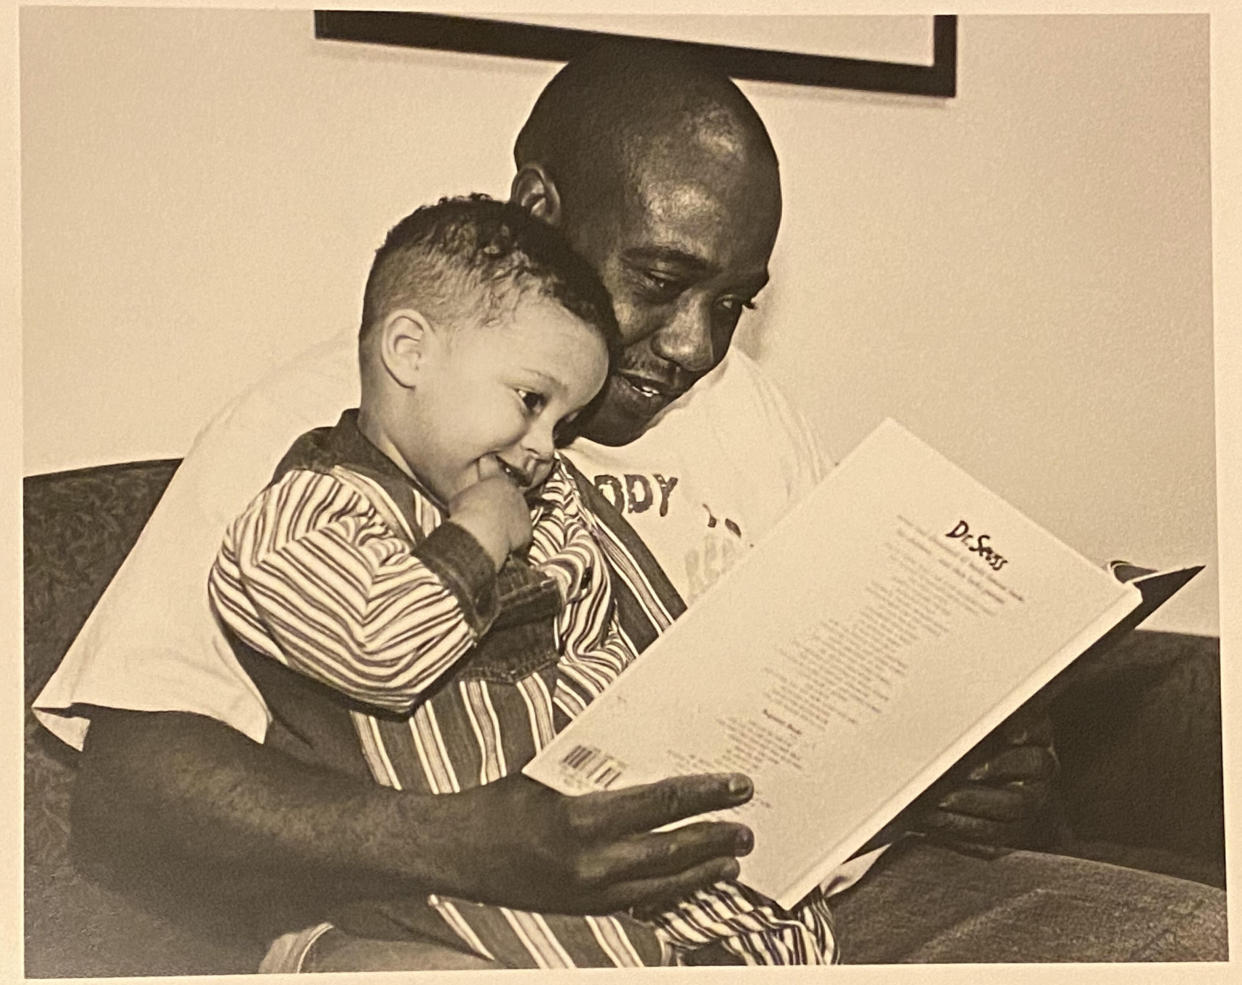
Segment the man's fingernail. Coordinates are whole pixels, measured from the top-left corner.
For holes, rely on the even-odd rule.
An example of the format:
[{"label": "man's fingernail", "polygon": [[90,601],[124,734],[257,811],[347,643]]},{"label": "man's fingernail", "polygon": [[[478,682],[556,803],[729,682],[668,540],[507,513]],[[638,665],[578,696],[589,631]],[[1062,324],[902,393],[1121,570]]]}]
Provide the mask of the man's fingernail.
[{"label": "man's fingernail", "polygon": [[1023,729],[1010,734],[1008,740],[1010,744],[1017,745],[1023,745],[1028,743],[1030,739],[1030,734],[1028,730]]},{"label": "man's fingernail", "polygon": [[988,775],[988,769],[986,765],[981,765],[976,767],[968,773],[968,778],[973,781],[979,781],[985,779]]},{"label": "man's fingernail", "polygon": [[740,855],[745,855],[750,853],[754,845],[754,837],[752,832],[745,828],[738,832],[735,842],[735,854]]},{"label": "man's fingernail", "polygon": [[751,792],[751,783],[749,779],[742,775],[733,775],[728,782],[728,792],[732,795],[736,797],[747,795]]}]

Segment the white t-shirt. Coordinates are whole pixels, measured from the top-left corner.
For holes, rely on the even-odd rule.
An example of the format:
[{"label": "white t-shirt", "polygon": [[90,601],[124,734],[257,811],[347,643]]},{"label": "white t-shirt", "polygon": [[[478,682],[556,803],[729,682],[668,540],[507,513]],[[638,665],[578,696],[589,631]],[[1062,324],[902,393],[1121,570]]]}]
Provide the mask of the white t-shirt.
[{"label": "white t-shirt", "polygon": [[[298,436],[311,428],[332,425],[343,409],[358,405],[356,337],[351,331],[313,349],[230,402],[198,435],[139,539],[33,707],[40,721],[68,744],[81,749],[88,725],[81,704],[141,711],[185,711],[211,716],[262,742],[269,720],[259,693],[235,659],[207,604],[206,581],[226,526],[269,481],[280,458]],[[752,359],[735,349],[720,366],[665,411],[644,435],[627,445],[612,448],[580,440],[566,454],[619,507],[689,604],[826,474],[827,465],[807,425],[763,377]]]},{"label": "white t-shirt", "polygon": [[825,476],[829,466],[803,418],[793,410],[747,355],[735,349],[718,368],[675,403],[666,408],[647,431],[632,443],[614,448],[579,439],[567,451],[570,458],[624,516],[655,556],[686,603],[691,603]]}]

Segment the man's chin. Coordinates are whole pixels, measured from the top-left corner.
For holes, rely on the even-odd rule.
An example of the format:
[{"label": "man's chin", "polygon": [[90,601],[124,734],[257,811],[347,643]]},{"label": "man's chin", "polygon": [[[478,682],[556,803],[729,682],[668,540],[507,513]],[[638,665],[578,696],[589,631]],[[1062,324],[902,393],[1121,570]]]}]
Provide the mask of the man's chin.
[{"label": "man's chin", "polygon": [[650,417],[638,420],[628,416],[613,415],[601,412],[593,417],[578,430],[579,436],[599,444],[609,446],[622,446],[635,440],[647,430],[651,423]]},{"label": "man's chin", "polygon": [[577,431],[579,435],[602,445],[619,446],[634,441],[646,431],[657,417],[671,401],[668,397],[645,394],[637,390],[624,379],[615,376],[610,378],[596,404],[578,422]]}]

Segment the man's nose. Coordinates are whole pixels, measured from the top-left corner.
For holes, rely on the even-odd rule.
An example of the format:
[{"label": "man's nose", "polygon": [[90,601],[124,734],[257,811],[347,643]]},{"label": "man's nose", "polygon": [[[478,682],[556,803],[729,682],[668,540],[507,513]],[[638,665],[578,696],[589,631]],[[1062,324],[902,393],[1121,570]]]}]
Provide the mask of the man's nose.
[{"label": "man's nose", "polygon": [[651,348],[657,356],[680,367],[687,372],[697,374],[702,373],[713,367],[718,360],[713,339],[710,305],[687,298],[678,308],[672,319],[651,336]]}]

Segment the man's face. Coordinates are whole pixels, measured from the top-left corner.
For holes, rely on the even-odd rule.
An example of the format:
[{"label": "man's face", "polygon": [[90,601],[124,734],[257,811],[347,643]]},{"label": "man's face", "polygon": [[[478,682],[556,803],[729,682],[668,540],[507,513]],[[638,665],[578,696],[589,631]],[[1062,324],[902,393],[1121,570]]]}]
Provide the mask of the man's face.
[{"label": "man's face", "polygon": [[430,331],[410,406],[411,427],[395,439],[402,456],[425,486],[446,503],[467,487],[484,478],[503,473],[525,491],[541,485],[551,470],[556,432],[599,392],[607,373],[608,353],[597,331],[559,305],[543,298],[523,299],[505,323]]},{"label": "man's face", "polygon": [[577,248],[595,267],[612,296],[624,346],[598,402],[582,425],[584,436],[608,445],[622,445],[637,438],[663,408],[680,396],[724,358],[740,317],[768,279],[767,264],[779,225],[781,196],[775,167],[742,169],[762,172],[750,176],[720,168],[679,168],[666,165],[648,167],[584,216],[563,215],[562,228]]}]

